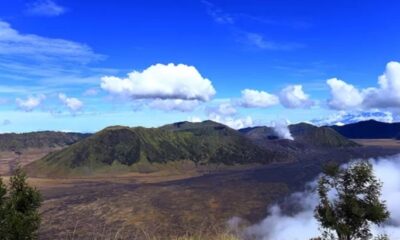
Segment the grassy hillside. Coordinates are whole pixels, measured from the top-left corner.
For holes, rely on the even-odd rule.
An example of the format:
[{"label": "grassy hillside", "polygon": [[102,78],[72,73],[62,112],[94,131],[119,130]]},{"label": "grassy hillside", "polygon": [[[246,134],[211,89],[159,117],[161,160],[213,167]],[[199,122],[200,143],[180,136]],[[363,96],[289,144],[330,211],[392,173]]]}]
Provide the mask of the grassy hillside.
[{"label": "grassy hillside", "polygon": [[298,124],[290,125],[289,128],[291,133],[295,140],[304,144],[319,147],[351,147],[358,146],[358,144],[348,139],[329,127],[317,127],[310,124],[304,123],[300,123]]},{"label": "grassy hillside", "polygon": [[261,148],[238,132],[223,125],[209,121],[201,123],[180,123],[169,125],[159,128],[144,128],[140,127],[132,128],[119,126],[109,127],[60,151],[52,153],[40,160],[29,165],[28,169],[32,172],[56,174],[80,173],[87,174],[113,169],[132,170],[139,164],[162,164],[180,160],[190,161],[198,165],[210,163],[232,165],[232,164],[267,163],[279,160],[280,156],[273,152]]},{"label": "grassy hillside", "polygon": [[0,134],[0,151],[20,151],[29,148],[48,148],[63,147],[74,143],[90,135],[89,134],[73,133],[58,132],[48,131],[44,131],[40,132],[23,133],[19,134],[13,133]]}]

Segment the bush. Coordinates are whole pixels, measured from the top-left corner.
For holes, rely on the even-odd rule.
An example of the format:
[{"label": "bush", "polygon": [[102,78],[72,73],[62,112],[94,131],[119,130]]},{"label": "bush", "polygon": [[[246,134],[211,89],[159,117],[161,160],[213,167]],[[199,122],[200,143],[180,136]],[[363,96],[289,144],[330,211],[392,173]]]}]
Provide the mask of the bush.
[{"label": "bush", "polygon": [[[341,240],[364,239],[370,239],[373,237],[370,229],[370,224],[381,224],[389,218],[389,214],[384,201],[380,200],[382,183],[377,179],[373,173],[372,165],[367,162],[358,162],[352,163],[346,168],[340,168],[335,165],[327,166],[324,171],[324,175],[320,178],[318,186],[319,203],[315,210],[315,216],[321,225],[323,232],[323,239],[337,239]],[[380,236],[375,239],[387,239],[386,236]],[[332,193],[337,197],[331,197]],[[336,236],[332,232],[336,232]]]},{"label": "bush", "polygon": [[37,239],[37,234],[40,223],[40,217],[38,210],[41,204],[41,196],[38,190],[28,185],[26,181],[27,178],[25,173],[18,167],[15,171],[13,176],[9,178],[11,179],[7,188],[0,177],[0,239],[5,240],[22,240]]}]

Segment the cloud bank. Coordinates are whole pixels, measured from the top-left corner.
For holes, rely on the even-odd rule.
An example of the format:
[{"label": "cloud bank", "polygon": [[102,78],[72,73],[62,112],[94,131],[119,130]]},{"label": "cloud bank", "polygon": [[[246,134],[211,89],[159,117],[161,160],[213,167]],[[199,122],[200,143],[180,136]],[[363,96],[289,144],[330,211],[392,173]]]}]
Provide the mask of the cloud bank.
[{"label": "cloud bank", "polygon": [[[292,215],[285,214],[281,208],[277,205],[272,206],[268,211],[268,216],[258,224],[249,227],[244,230],[243,234],[248,237],[250,236],[262,240],[304,240],[314,238],[320,235],[318,222],[314,218],[314,209],[318,202],[318,198],[317,193],[312,190],[316,188],[317,181],[307,184],[307,191],[294,193],[287,199],[288,203],[298,206],[300,210]],[[400,155],[386,158],[369,159],[374,169],[374,174],[383,182],[382,193],[382,199],[386,201],[387,206],[390,213],[390,220],[381,227],[374,226],[372,230],[374,234],[387,234],[390,239],[400,239],[400,206],[398,202],[400,198]]]},{"label": "cloud bank", "polygon": [[327,83],[330,88],[331,93],[331,97],[328,101],[328,105],[333,109],[340,110],[365,109],[377,108],[381,109],[400,108],[400,63],[392,61],[387,64],[385,71],[378,79],[378,87],[371,87],[363,89],[358,89],[354,86],[342,80],[334,78],[327,80]]},{"label": "cloud bank", "polygon": [[323,118],[315,119],[311,120],[312,123],[319,126],[332,125],[342,125],[359,122],[359,121],[374,120],[382,122],[391,123],[400,120],[399,118],[395,116],[392,112],[386,111],[381,111],[374,109],[376,110],[364,111],[350,111],[352,112],[344,111],[338,111],[337,113],[327,116]]}]

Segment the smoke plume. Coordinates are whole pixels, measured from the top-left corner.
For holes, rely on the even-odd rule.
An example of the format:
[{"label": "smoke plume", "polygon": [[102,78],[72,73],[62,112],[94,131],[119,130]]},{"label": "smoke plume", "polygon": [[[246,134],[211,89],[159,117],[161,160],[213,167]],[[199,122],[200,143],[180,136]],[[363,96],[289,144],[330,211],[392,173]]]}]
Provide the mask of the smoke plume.
[{"label": "smoke plume", "polygon": [[283,121],[276,121],[272,123],[272,126],[273,130],[281,140],[282,139],[294,140],[294,138],[292,136],[288,127],[288,122],[285,120],[281,120]]}]

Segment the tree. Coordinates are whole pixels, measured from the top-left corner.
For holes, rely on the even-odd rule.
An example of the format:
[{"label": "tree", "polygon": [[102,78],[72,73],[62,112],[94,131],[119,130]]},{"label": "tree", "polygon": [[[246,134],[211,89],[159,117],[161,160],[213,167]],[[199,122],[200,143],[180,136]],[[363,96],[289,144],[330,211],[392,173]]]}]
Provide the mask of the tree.
[{"label": "tree", "polygon": [[9,240],[24,240],[37,239],[37,234],[40,222],[40,217],[38,210],[41,204],[41,196],[38,190],[28,185],[26,181],[27,177],[20,167],[18,167],[10,178],[8,189],[0,178],[0,239]]},{"label": "tree", "polygon": [[389,218],[389,213],[386,207],[385,202],[380,200],[382,183],[374,176],[371,163],[359,161],[359,162],[350,163],[347,168],[340,168],[336,165],[330,165],[324,168],[323,176],[319,179],[318,187],[319,203],[315,210],[315,217],[320,223],[323,233],[323,238],[328,239],[350,240],[357,239],[372,239],[370,228],[371,223],[379,225]]}]

